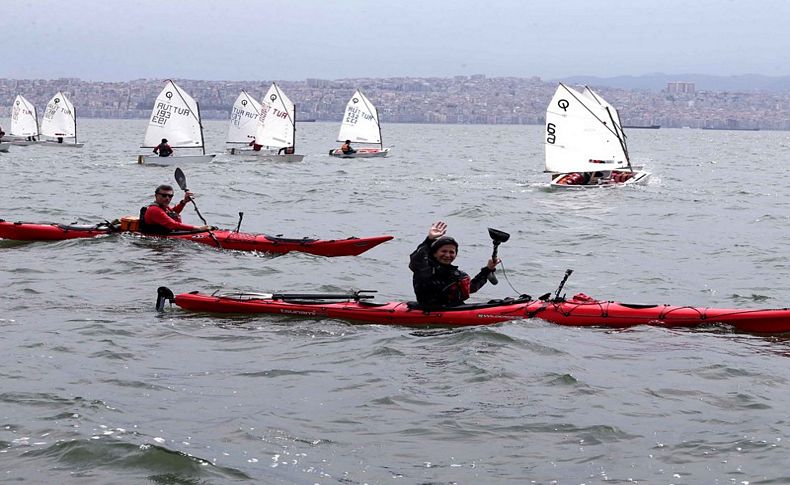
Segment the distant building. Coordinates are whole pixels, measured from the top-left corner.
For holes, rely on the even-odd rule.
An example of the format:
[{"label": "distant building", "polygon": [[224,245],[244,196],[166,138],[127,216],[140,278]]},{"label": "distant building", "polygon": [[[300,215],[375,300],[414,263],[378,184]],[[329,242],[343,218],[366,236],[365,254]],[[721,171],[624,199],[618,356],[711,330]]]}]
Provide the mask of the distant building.
[{"label": "distant building", "polygon": [[667,93],[672,94],[695,94],[695,84],[691,82],[669,82],[666,89]]}]

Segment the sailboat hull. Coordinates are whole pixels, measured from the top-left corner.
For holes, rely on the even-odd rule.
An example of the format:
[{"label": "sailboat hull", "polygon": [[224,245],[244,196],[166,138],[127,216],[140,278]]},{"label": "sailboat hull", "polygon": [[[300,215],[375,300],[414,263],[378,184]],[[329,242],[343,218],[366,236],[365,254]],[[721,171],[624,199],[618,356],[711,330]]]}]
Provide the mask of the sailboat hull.
[{"label": "sailboat hull", "polygon": [[27,146],[39,144],[44,143],[40,141],[32,141],[21,139],[19,140],[15,140],[11,142],[14,146]]},{"label": "sailboat hull", "polygon": [[228,154],[247,159],[251,159],[270,162],[300,162],[304,159],[304,155],[298,154],[278,154],[274,151],[270,150],[266,151],[255,151],[250,149],[228,148]]},{"label": "sailboat hull", "polygon": [[0,152],[9,152],[9,149],[12,143],[10,142],[0,142]]},{"label": "sailboat hull", "polygon": [[[628,171],[612,171],[613,178],[602,179],[588,183],[581,183],[584,179],[581,173],[565,173],[553,175],[550,185],[551,189],[572,190],[578,190],[599,188],[646,184],[652,173],[641,171],[630,172]],[[618,176],[621,177],[626,174],[633,174],[629,178],[623,181],[617,181]]]},{"label": "sailboat hull", "polygon": [[140,155],[138,158],[138,163],[155,166],[172,166],[184,163],[206,163],[211,162],[216,155],[214,154],[208,154],[204,155],[192,155],[161,157],[157,155]]},{"label": "sailboat hull", "polygon": [[390,148],[370,148],[364,147],[362,148],[356,149],[356,152],[348,154],[343,153],[340,149],[334,149],[329,151],[329,155],[340,158],[362,158],[385,157],[389,155]]},{"label": "sailboat hull", "polygon": [[42,146],[61,148],[82,148],[84,145],[84,143],[72,143],[66,142],[60,143],[51,140],[48,140],[37,143]]},{"label": "sailboat hull", "polygon": [[248,148],[229,148],[226,150],[227,154],[236,156],[253,157],[257,157],[267,155],[271,155],[276,154],[276,150],[263,150],[255,151],[251,148]]}]

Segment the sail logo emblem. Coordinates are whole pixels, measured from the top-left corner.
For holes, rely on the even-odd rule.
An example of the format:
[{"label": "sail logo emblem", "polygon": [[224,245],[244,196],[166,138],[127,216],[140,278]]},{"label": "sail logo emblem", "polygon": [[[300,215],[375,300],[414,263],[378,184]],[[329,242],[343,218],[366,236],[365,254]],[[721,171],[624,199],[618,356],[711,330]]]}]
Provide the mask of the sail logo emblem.
[{"label": "sail logo emblem", "polygon": [[60,99],[58,98],[56,98],[53,100],[55,104],[58,104],[60,101]]},{"label": "sail logo emblem", "polygon": [[352,102],[355,104],[359,102],[359,99],[357,98],[352,98]]},{"label": "sail logo emblem", "polygon": [[173,93],[171,91],[167,91],[169,92],[165,93],[165,97],[168,97],[166,98],[171,99],[173,97]]},{"label": "sail logo emblem", "polygon": [[568,109],[570,102],[565,99],[560,99],[557,104],[563,111],[567,112],[567,107]]},{"label": "sail logo emblem", "polygon": [[276,94],[272,94],[270,97],[270,99],[273,103],[277,98],[277,95]]},{"label": "sail logo emblem", "polygon": [[242,100],[241,102],[242,106],[246,107],[247,103],[248,104],[247,100]]}]

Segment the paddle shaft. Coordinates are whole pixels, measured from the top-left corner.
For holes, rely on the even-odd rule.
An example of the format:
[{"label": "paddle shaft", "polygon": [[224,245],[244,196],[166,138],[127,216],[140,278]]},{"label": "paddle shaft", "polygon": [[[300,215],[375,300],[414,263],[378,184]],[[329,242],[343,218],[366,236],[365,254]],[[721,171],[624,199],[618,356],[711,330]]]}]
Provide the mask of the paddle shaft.
[{"label": "paddle shaft", "polygon": [[[493,285],[498,285],[498,280],[494,272],[496,270],[492,270],[487,276],[488,281]],[[494,241],[493,244],[492,260],[496,261],[497,257],[498,247],[500,243],[499,241]]]},{"label": "paddle shaft", "polygon": [[[188,192],[185,174],[183,172],[178,166],[175,171],[175,178],[180,188],[186,193]],[[190,196],[190,201],[191,201],[196,213],[205,226],[208,226],[207,222],[200,212],[194,200]],[[214,234],[211,229],[208,229],[208,233],[211,238],[215,243],[218,248],[222,247],[220,243]]]}]

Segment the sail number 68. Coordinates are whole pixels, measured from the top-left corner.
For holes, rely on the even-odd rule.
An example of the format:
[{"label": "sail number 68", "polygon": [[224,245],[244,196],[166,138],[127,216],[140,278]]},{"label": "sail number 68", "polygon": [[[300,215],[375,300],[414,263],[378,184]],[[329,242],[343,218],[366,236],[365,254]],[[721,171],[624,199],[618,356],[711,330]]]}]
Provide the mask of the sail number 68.
[{"label": "sail number 68", "polygon": [[554,144],[556,139],[555,135],[556,131],[556,127],[554,123],[548,123],[546,127],[547,135],[546,142],[550,144]]}]

